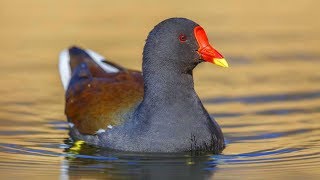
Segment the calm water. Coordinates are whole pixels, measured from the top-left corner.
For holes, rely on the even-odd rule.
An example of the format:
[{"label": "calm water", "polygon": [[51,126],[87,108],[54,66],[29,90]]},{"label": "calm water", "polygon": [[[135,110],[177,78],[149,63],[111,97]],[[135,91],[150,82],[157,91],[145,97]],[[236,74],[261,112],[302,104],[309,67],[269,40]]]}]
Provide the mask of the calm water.
[{"label": "calm water", "polygon": [[[98,178],[111,179],[126,178],[191,179],[274,179],[295,178],[320,179],[320,47],[319,1],[315,0],[297,1],[285,0],[280,2],[275,0],[265,2],[253,0],[238,1],[234,0],[217,2],[203,1],[201,8],[183,1],[166,1],[156,4],[147,1],[122,3],[99,1],[80,1],[67,3],[63,1],[0,1],[0,52],[1,56],[0,73],[0,167],[1,179],[27,178],[56,179]],[[201,64],[194,73],[196,88],[205,106],[222,127],[228,145],[222,155],[208,155],[194,157],[187,153],[167,154],[133,154],[114,152],[85,145],[77,145],[69,140],[66,119],[64,115],[64,93],[59,79],[57,67],[57,57],[60,50],[70,45],[76,44],[96,50],[110,59],[129,68],[140,69],[142,48],[147,34],[152,27],[161,20],[173,16],[188,17],[197,21],[206,29],[210,40],[228,59],[231,68],[224,69],[208,64]]]}]

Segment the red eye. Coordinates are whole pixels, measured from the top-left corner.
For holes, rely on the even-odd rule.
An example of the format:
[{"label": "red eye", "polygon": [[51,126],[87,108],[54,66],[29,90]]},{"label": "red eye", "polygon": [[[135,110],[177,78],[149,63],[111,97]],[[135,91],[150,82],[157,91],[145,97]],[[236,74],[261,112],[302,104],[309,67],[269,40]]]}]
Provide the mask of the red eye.
[{"label": "red eye", "polygon": [[180,34],[179,37],[180,42],[185,42],[187,40],[187,36],[183,34]]}]

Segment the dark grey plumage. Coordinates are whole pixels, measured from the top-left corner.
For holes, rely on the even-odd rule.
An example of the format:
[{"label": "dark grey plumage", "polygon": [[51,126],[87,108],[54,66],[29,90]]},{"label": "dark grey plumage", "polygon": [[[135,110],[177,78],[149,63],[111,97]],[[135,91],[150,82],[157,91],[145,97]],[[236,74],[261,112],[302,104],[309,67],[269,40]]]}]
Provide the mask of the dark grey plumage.
[{"label": "dark grey plumage", "polygon": [[[127,121],[122,125],[108,129],[105,133],[101,133],[94,136],[82,135],[75,129],[71,129],[71,136],[83,139],[93,144],[125,151],[150,152],[167,152],[190,151],[209,151],[215,153],[219,153],[223,150],[225,146],[223,134],[218,124],[211,118],[201,102],[194,89],[194,85],[192,71],[202,61],[199,55],[196,51],[199,47],[193,33],[194,27],[199,26],[194,22],[184,18],[171,18],[160,23],[150,32],[145,45],[143,53],[144,99]],[[178,38],[181,33],[186,35],[187,39],[185,43],[181,43]]]}]

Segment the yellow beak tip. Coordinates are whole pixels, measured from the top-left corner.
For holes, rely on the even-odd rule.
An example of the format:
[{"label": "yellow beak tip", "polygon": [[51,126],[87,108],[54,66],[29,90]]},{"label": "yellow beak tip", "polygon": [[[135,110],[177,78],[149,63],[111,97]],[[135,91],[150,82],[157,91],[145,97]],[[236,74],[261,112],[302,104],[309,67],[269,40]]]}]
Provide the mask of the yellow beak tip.
[{"label": "yellow beak tip", "polygon": [[213,63],[219,66],[227,68],[228,67],[229,67],[228,63],[227,62],[224,58],[220,59],[217,59],[217,58],[213,60]]}]

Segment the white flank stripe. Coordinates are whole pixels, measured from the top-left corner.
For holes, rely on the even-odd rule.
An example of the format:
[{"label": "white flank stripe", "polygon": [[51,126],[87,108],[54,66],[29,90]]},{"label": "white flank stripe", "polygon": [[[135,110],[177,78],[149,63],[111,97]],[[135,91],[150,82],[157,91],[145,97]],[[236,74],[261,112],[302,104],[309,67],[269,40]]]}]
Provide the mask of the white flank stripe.
[{"label": "white flank stripe", "polygon": [[100,130],[96,131],[96,134],[104,133],[106,131],[103,129],[98,129]]},{"label": "white flank stripe", "polygon": [[68,124],[70,128],[73,128],[74,126],[74,124],[69,122]]}]

